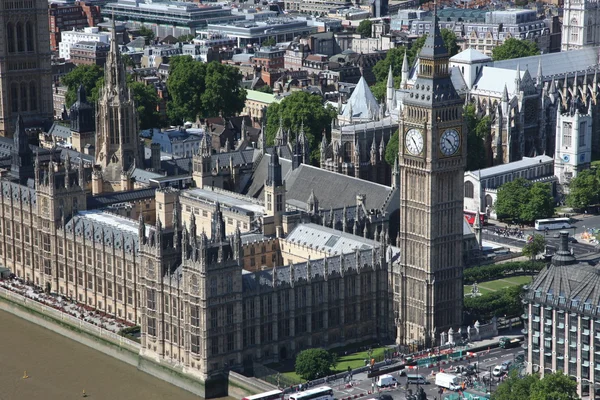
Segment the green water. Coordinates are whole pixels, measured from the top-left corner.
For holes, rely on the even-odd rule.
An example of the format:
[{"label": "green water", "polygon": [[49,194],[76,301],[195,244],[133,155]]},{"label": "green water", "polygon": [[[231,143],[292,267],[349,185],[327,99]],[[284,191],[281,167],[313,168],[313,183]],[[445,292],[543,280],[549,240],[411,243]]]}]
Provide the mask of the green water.
[{"label": "green water", "polygon": [[[125,400],[154,400],[171,399],[184,400],[201,398],[135,369],[136,368],[101,353],[6,312],[0,310],[0,400],[24,400],[35,399],[58,400],[81,399],[84,389],[88,399]],[[23,379],[25,370],[29,378]]]}]

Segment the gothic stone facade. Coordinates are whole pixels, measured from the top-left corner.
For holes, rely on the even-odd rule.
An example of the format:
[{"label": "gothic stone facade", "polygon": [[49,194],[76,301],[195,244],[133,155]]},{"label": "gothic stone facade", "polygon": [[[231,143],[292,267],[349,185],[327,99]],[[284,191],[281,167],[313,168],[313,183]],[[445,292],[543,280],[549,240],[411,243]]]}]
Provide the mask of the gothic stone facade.
[{"label": "gothic stone facade", "polygon": [[42,128],[52,121],[53,117],[51,70],[48,12],[48,2],[44,0],[8,0],[0,2],[0,136],[12,136],[18,115],[22,116],[26,127]]}]

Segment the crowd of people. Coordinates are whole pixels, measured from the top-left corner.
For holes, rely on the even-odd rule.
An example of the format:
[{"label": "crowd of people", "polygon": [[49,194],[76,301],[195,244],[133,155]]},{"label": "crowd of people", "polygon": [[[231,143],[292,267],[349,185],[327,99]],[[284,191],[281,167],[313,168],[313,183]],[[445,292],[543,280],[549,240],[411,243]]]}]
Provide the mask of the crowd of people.
[{"label": "crowd of people", "polygon": [[505,228],[498,227],[491,229],[491,232],[499,236],[506,237],[513,237],[519,239],[525,239],[525,235],[522,229],[518,227],[511,227],[510,225]]},{"label": "crowd of people", "polygon": [[16,277],[12,276],[10,278],[0,280],[0,286],[15,293],[19,294],[27,298],[48,306],[89,323],[95,325],[112,332],[116,333],[125,328],[133,326],[132,324],[109,315],[59,295],[47,293],[42,289],[20,279]]}]

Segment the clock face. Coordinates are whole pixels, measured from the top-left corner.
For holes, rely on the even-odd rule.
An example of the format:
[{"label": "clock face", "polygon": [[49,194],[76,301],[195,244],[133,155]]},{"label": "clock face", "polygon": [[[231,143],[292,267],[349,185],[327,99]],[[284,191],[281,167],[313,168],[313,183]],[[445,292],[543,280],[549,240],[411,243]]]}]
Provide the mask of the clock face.
[{"label": "clock face", "polygon": [[450,156],[456,153],[460,146],[460,135],[457,130],[453,129],[448,129],[443,132],[440,138],[440,149],[442,153],[446,156]]},{"label": "clock face", "polygon": [[405,136],[405,144],[406,148],[410,154],[414,155],[418,155],[422,153],[424,145],[424,141],[423,136],[420,130],[413,128],[408,131]]}]

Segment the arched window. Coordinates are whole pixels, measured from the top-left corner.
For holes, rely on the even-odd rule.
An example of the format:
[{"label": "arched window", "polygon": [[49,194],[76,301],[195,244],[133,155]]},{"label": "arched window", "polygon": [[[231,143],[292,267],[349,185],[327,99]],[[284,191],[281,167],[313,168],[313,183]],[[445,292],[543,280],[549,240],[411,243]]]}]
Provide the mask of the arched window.
[{"label": "arched window", "polygon": [[473,198],[474,196],[474,186],[472,182],[468,181],[465,182],[464,190],[464,194],[465,198]]},{"label": "arched window", "polygon": [[12,112],[18,112],[19,100],[19,94],[18,85],[14,82],[11,86],[11,106]]},{"label": "arched window", "polygon": [[6,27],[7,48],[8,52],[10,53],[14,53],[15,51],[15,43],[14,26],[12,23],[8,23]]},{"label": "arched window", "polygon": [[27,23],[26,21],[26,39],[27,51],[29,52],[33,52],[34,50],[34,31],[32,23],[28,21]]},{"label": "arched window", "polygon": [[30,82],[29,94],[29,98],[30,104],[29,102],[30,107],[30,111],[36,111],[37,109],[37,100],[38,102],[37,94],[37,90],[36,83],[34,82]]},{"label": "arched window", "polygon": [[24,33],[23,24],[19,21],[16,25],[16,31],[17,47],[17,51],[19,52],[23,52],[25,43],[24,38]]},{"label": "arched window", "polygon": [[21,83],[20,100],[20,111],[28,111],[28,84],[26,83]]}]

